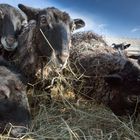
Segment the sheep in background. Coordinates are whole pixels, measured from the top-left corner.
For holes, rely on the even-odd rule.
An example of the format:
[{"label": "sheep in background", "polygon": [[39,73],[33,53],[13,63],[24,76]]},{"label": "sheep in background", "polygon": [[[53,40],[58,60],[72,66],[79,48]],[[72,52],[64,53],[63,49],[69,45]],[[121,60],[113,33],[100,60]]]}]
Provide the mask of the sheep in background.
[{"label": "sheep in background", "polygon": [[130,44],[124,44],[126,43],[117,44],[113,43],[112,46],[114,49],[119,50],[119,51],[124,50],[130,47],[132,45]]},{"label": "sheep in background", "polygon": [[114,113],[118,115],[130,114],[131,115],[135,114],[139,104],[140,86],[140,68],[138,64],[132,61],[124,55],[120,55],[120,53],[111,47],[107,46],[103,39],[99,36],[91,32],[83,32],[73,35],[72,42],[72,46],[70,54],[70,64],[71,68],[77,77],[68,79],[74,79],[73,82],[74,90],[76,94],[81,95],[91,100],[93,100],[99,103],[102,103],[111,108]]}]

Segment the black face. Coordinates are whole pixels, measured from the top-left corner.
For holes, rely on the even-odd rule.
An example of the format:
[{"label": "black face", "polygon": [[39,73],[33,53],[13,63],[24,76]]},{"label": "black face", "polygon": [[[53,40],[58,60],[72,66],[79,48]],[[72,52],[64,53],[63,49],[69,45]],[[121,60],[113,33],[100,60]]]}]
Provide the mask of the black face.
[{"label": "black face", "polygon": [[[58,64],[60,64],[64,65],[66,62],[69,56],[69,49],[71,44],[70,40],[71,41],[70,21],[70,17],[65,13],[61,13],[61,15],[57,15],[51,11],[48,12],[47,10],[41,12],[38,17],[39,19],[39,27],[49,42],[49,43],[46,42],[42,34],[41,32],[41,34],[43,38],[42,39],[45,45],[41,45],[43,46],[39,48],[43,56],[47,56],[51,57],[52,55],[52,53],[54,53]],[[61,18],[58,16],[62,16]],[[48,53],[49,51],[50,53],[50,54]],[[49,44],[50,42],[50,46]]]},{"label": "black face", "polygon": [[0,29],[1,27],[0,31],[0,35],[1,43],[3,46],[7,51],[11,51],[15,49],[18,45],[17,38],[20,33],[20,32],[22,25],[22,20],[24,19],[21,19],[19,11],[13,7],[6,4],[0,4]]},{"label": "black face", "polygon": [[137,105],[139,105],[140,101],[140,68],[138,64],[136,62],[126,61],[126,65],[125,63],[124,68],[113,74],[108,75],[105,80],[107,81],[110,86],[111,84],[111,88],[115,88],[118,92],[119,90],[118,94],[116,94],[111,102],[110,106],[111,106],[115,113],[116,112],[121,112],[117,114],[121,114],[125,113],[124,110],[128,110],[129,114],[133,114],[135,110]]},{"label": "black face", "polygon": [[120,74],[122,78],[122,85],[121,87],[124,92],[126,92],[127,95],[140,95],[140,69],[139,65],[135,62],[134,63],[130,61],[127,61],[124,67],[124,68],[120,73]]},{"label": "black face", "polygon": [[113,73],[107,76],[105,80],[110,84],[108,85],[112,85],[110,86],[120,89],[123,93],[123,95],[140,95],[140,66],[135,62],[130,61],[126,61],[125,65],[123,66],[125,67],[119,70],[118,71],[118,72]]},{"label": "black face", "polygon": [[49,8],[42,9],[36,9],[19,4],[19,8],[27,15],[29,21],[30,20],[36,20],[38,30],[36,34],[38,42],[38,50],[40,51],[41,55],[42,56],[47,57],[57,65],[61,67],[63,67],[67,62],[67,60],[69,56],[69,49],[71,45],[71,32],[73,29],[73,22],[74,24],[76,29],[84,26],[85,24],[82,19],[75,20],[71,20],[68,14],[59,10],[58,9],[53,7]]},{"label": "black face", "polygon": [[[3,132],[4,128],[10,123],[14,126],[19,126],[19,128],[12,129],[11,134],[16,137],[21,136],[22,133],[25,134],[29,126],[27,125],[29,125],[30,117],[29,111],[26,109],[24,108],[26,107],[21,106],[15,102],[5,98],[6,99],[0,99],[0,113],[1,111],[0,116],[0,132]],[[9,129],[10,125],[8,128]]]}]

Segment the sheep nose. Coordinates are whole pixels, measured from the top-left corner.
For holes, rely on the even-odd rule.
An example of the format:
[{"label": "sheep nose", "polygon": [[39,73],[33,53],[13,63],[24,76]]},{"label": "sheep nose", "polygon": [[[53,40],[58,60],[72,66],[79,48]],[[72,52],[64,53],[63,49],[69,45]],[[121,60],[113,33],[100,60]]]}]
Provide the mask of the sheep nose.
[{"label": "sheep nose", "polygon": [[59,58],[62,64],[65,64],[67,60],[69,57],[69,53],[67,52],[63,52],[57,56],[59,57]]},{"label": "sheep nose", "polygon": [[8,35],[10,36],[7,36],[6,41],[10,47],[11,46],[15,43],[16,40],[14,36],[13,35]]},{"label": "sheep nose", "polygon": [[11,135],[18,138],[18,137],[22,137],[27,131],[28,129],[25,127],[21,127],[23,126],[19,127],[16,127],[11,130]]}]

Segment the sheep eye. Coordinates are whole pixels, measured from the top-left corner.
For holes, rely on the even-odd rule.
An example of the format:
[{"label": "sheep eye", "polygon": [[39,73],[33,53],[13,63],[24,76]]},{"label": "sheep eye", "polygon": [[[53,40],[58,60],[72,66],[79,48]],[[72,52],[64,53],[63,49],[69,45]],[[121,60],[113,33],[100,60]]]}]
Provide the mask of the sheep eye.
[{"label": "sheep eye", "polygon": [[42,24],[46,24],[47,22],[46,16],[44,15],[43,14],[40,18],[40,23]]},{"label": "sheep eye", "polygon": [[7,99],[8,98],[4,92],[4,91],[1,90],[0,93],[0,100]]}]

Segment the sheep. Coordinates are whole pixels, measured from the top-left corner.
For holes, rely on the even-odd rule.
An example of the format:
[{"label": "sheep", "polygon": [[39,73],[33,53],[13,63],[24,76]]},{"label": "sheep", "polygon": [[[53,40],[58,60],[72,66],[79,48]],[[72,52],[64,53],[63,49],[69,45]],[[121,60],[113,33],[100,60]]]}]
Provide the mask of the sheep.
[{"label": "sheep", "polygon": [[82,27],[86,25],[82,19],[71,19],[68,13],[60,11],[59,9],[53,7],[41,9],[37,9],[25,6],[26,5],[19,4],[18,6],[27,16],[29,23],[28,28],[27,26],[19,36],[19,46],[13,58],[12,58],[14,62],[25,75],[30,83],[36,79],[36,73],[41,69],[47,65],[52,66],[56,69],[58,68],[60,70],[64,68],[66,64],[69,57],[69,49],[71,45],[71,33],[73,29],[73,25],[75,29],[77,29]]},{"label": "sheep", "polygon": [[130,47],[131,44],[127,44],[123,43],[117,44],[113,43],[111,47],[112,47],[117,50],[118,50],[118,52],[122,55],[126,55],[127,51],[125,50]]},{"label": "sheep", "polygon": [[5,60],[1,57],[0,58],[0,133],[2,133],[7,127],[9,128],[11,127],[10,124],[11,124],[18,127],[12,127],[12,128],[10,132],[12,136],[16,137],[20,137],[21,135],[27,131],[30,124],[30,112],[29,105],[26,93],[26,85],[25,85],[23,76],[17,71],[15,67],[10,64]]},{"label": "sheep", "polygon": [[130,59],[124,55],[122,55],[116,50],[111,47],[106,45],[105,41],[99,36],[91,32],[83,32],[74,34],[72,40],[72,45],[70,53],[69,64],[76,76],[76,78],[69,78],[72,79],[75,94],[79,94],[98,103],[102,103],[107,106],[117,115],[123,115],[127,114],[131,115],[135,114],[135,109],[136,111],[139,104],[140,86],[140,66],[135,62]]},{"label": "sheep", "polygon": [[25,15],[21,13],[18,9],[8,4],[0,4],[0,43],[1,41],[0,46],[0,54],[4,57],[8,59],[8,57],[12,52],[13,51],[17,48],[18,44],[18,39],[17,41],[18,36],[20,33],[22,29],[27,23],[27,19]]},{"label": "sheep", "polygon": [[113,48],[121,51],[122,50],[124,50],[130,47],[131,45],[132,44],[127,44],[123,43],[117,44],[113,43],[112,46]]}]

